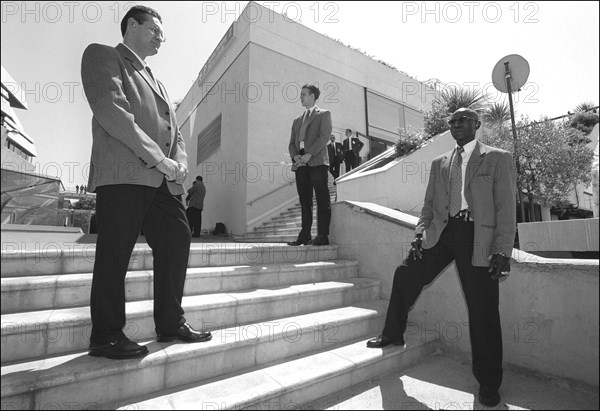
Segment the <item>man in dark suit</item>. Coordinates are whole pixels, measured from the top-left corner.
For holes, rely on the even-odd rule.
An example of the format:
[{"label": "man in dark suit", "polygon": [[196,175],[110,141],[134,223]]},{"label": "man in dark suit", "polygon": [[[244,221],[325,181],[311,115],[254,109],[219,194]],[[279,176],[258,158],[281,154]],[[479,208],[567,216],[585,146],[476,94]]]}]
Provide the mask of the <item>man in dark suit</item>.
[{"label": "man in dark suit", "polygon": [[[333,177],[335,179],[339,177],[340,169],[340,165],[342,160],[343,154],[343,145],[335,141],[335,135],[331,135],[330,142],[327,146],[328,150],[328,156],[330,164],[329,170]],[[334,181],[334,185],[336,184]]]},{"label": "man in dark suit", "polygon": [[[307,110],[293,121],[289,146],[289,152],[293,162],[292,170],[296,172],[296,184],[301,206],[302,218],[302,228],[296,240],[287,244],[294,246],[305,245],[328,245],[329,226],[331,217],[331,208],[329,192],[327,183],[328,179],[329,158],[326,146],[332,131],[332,121],[330,112],[315,106],[321,91],[314,85],[307,84],[302,87],[300,98],[302,106]],[[313,216],[313,203],[312,198],[314,189],[317,202],[317,213],[318,235],[311,242],[311,231]]]},{"label": "man in dark suit", "polygon": [[512,252],[516,228],[516,177],[513,158],[510,153],[482,144],[474,138],[481,125],[477,112],[461,107],[449,117],[450,131],[457,144],[455,149],[433,160],[423,208],[416,229],[416,236],[408,256],[396,270],[384,330],[380,336],[368,341],[367,347],[380,348],[390,344],[403,345],[409,309],[416,301],[423,287],[431,283],[446,266],[455,261],[468,309],[474,374],[480,385],[479,400],[482,405],[493,406],[500,402],[499,388],[502,380],[502,340],[499,311],[499,289],[498,280],[510,271],[509,260]]},{"label": "man in dark suit", "polygon": [[345,133],[347,137],[343,142],[344,161],[346,168],[346,173],[359,166],[360,161],[360,152],[365,144],[357,138],[352,136],[352,129],[346,129]]},{"label": "man in dark suit", "polygon": [[92,328],[89,355],[118,359],[145,356],[148,352],[147,348],[128,339],[122,331],[125,324],[125,290],[124,281],[132,251],[142,229],[153,252],[154,262],[154,319],[159,342],[177,339],[189,342],[207,341],[212,335],[193,330],[186,322],[181,304],[188,260],[191,236],[181,196],[185,191],[182,184],[187,175],[187,157],[183,141],[165,89],[146,64],[146,57],[155,55],[165,40],[160,15],[153,9],[142,6],[134,6],[126,14],[121,23],[123,42],[114,47],[97,44],[89,45],[83,54],[81,71],[84,89],[93,114],[92,123],[93,144],[88,188],[97,194],[96,211],[98,230],[91,296]]}]

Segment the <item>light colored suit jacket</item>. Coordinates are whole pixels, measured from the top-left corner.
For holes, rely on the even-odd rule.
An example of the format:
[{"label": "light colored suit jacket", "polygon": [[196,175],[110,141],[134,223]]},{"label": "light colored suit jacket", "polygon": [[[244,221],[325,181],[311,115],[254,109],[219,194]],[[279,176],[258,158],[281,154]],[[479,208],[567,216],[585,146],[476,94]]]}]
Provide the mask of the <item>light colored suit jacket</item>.
[{"label": "light colored suit jacket", "polygon": [[[309,166],[329,165],[329,159],[327,147],[332,131],[332,122],[331,113],[327,110],[322,109],[316,106],[309,117],[307,121],[305,136],[305,152],[310,153],[312,157],[307,164]],[[300,152],[300,147],[299,134],[304,113],[293,121],[289,146],[289,152],[292,159]]]},{"label": "light colored suit jacket", "polygon": [[[171,107],[166,91],[161,83],[157,86],[136,56],[125,45],[120,44],[115,47],[97,44],[90,44],[83,53],[81,72],[84,89],[93,114],[92,123],[93,142],[88,186],[88,190],[93,192],[99,186],[119,184],[130,184],[160,187],[165,176],[154,167],[166,157],[188,166],[184,142],[178,128],[174,111]],[[168,182],[169,191],[176,196],[185,193],[184,187],[174,182]]]},{"label": "light colored suit jacket", "polygon": [[[506,256],[510,257],[513,249],[516,227],[516,176],[513,158],[509,152],[488,146],[477,141],[465,172],[464,192],[474,224],[474,238],[472,264],[480,267],[489,266],[489,255],[503,251]],[[416,234],[423,233],[423,246],[426,250],[435,246],[448,222],[450,167],[452,151],[433,160],[423,208],[416,229]]]}]

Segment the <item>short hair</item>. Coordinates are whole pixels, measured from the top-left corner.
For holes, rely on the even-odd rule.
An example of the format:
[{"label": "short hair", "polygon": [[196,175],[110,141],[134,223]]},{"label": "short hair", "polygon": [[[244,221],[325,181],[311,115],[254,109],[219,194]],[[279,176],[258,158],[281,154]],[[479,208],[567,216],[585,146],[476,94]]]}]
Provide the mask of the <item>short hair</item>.
[{"label": "short hair", "polygon": [[345,130],[346,133],[350,132],[351,134],[352,132],[352,130],[348,128],[348,129]]},{"label": "short hair", "polygon": [[130,18],[134,18],[139,24],[143,24],[144,22],[148,20],[148,16],[156,17],[162,24],[162,19],[160,15],[155,10],[151,8],[146,6],[137,5],[130,8],[123,18],[121,22],[121,31],[124,38],[127,27],[127,23]]},{"label": "short hair", "polygon": [[302,89],[308,89],[312,95],[313,94],[315,96],[315,100],[319,100],[318,99],[320,95],[320,91],[318,87],[313,84],[306,84],[302,86]]},{"label": "short hair", "polygon": [[203,181],[203,180],[202,176],[197,176],[196,179],[198,181]]}]

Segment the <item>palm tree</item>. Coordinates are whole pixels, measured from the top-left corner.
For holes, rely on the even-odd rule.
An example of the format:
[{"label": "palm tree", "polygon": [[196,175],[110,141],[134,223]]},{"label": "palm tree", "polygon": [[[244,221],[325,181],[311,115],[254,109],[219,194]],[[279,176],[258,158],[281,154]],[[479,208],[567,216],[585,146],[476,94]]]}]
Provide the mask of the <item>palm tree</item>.
[{"label": "palm tree", "polygon": [[491,126],[503,124],[511,119],[510,108],[509,104],[505,100],[501,102],[495,102],[486,107],[483,116],[484,121]]},{"label": "palm tree", "polygon": [[488,96],[477,89],[473,89],[469,88],[465,89],[455,86],[442,89],[439,98],[433,99],[431,111],[425,112],[424,119],[424,130],[426,134],[425,140],[449,129],[447,122],[447,117],[459,108],[469,108],[481,113],[484,111],[488,100]]},{"label": "palm tree", "polygon": [[598,107],[592,102],[585,102],[578,104],[575,108],[575,112],[581,112],[592,109]]},{"label": "palm tree", "polygon": [[474,88],[473,89],[469,88],[465,89],[457,87],[450,87],[441,91],[442,102],[446,104],[447,113],[452,113],[458,109],[463,107],[472,109],[478,112],[483,112],[489,98],[487,95],[482,93],[481,90]]}]

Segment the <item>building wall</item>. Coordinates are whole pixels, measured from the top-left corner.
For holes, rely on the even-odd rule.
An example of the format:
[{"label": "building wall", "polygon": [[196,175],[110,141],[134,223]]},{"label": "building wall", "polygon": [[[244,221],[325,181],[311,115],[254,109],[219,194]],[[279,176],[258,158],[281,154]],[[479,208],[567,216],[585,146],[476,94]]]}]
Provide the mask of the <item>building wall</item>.
[{"label": "building wall", "polygon": [[[188,92],[177,110],[178,120],[188,148],[190,173],[186,186],[190,187],[193,177],[198,174],[204,175],[207,188],[203,224],[204,228],[213,226],[218,221],[223,221],[231,232],[241,235],[297,196],[289,166],[291,160],[287,154],[292,120],[303,112],[298,98],[302,84],[313,82],[318,84],[322,92],[318,105],[332,111],[334,133],[341,142],[346,127],[367,135],[364,87],[415,110],[428,109],[436,92],[419,82],[364,55],[251,1],[224,37],[200,72],[198,80]],[[221,110],[224,114],[221,149],[199,167],[194,164],[197,135]],[[253,200],[282,186],[275,193],[259,200]],[[360,154],[366,159],[368,154],[368,143]]]},{"label": "building wall", "polygon": [[[203,229],[214,227],[217,222],[223,222],[231,233],[245,233],[246,214],[245,209],[247,187],[243,175],[243,168],[246,163],[247,139],[248,105],[240,96],[232,85],[248,82],[249,51],[246,47],[238,56],[226,72],[217,80],[212,88],[181,126],[181,132],[185,139],[190,173],[185,185],[190,188],[193,179],[198,175],[203,176],[206,192],[203,215]],[[222,115],[221,126],[221,146],[207,159],[198,165],[197,158],[198,136],[220,113]]]}]

